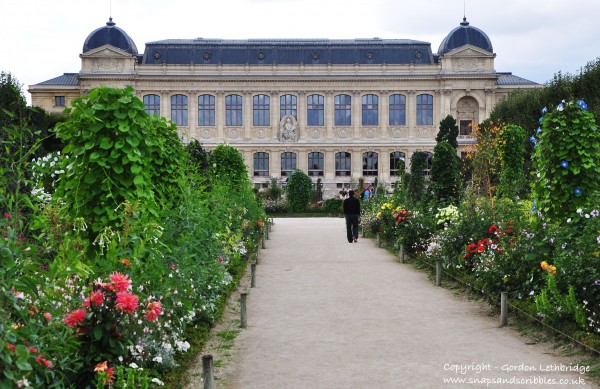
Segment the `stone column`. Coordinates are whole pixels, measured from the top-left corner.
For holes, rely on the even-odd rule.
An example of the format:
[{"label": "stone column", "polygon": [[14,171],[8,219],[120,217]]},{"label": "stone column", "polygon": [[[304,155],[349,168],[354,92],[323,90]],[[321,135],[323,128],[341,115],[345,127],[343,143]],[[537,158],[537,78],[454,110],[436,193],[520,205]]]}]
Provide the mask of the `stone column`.
[{"label": "stone column", "polygon": [[270,112],[272,133],[271,139],[279,139],[279,131],[280,113],[279,115],[280,108],[279,91],[273,89],[271,92],[271,114]]},{"label": "stone column", "polygon": [[379,110],[380,114],[379,119],[379,126],[380,130],[379,139],[389,138],[388,132],[389,118],[389,99],[387,90],[381,90],[379,100]]},{"label": "stone column", "polygon": [[[307,111],[306,96],[306,91],[301,89],[298,93],[297,116],[296,118],[297,122],[297,128],[296,128],[298,139],[303,138],[305,141],[307,137],[306,128]],[[302,169],[303,171],[306,169]]]},{"label": "stone column", "polygon": [[334,120],[334,114],[335,110],[334,105],[334,92],[330,90],[326,91],[324,112],[325,116],[325,122],[326,130],[325,139],[332,140],[334,136],[333,134]]},{"label": "stone column", "polygon": [[190,141],[191,138],[197,138],[198,136],[197,132],[198,122],[198,117],[197,119],[198,111],[198,99],[196,90],[188,90],[188,133],[185,140],[186,143]]},{"label": "stone column", "polygon": [[243,137],[244,140],[251,140],[251,131],[253,124],[253,108],[252,91],[248,90],[244,90],[243,95],[243,103],[242,107],[243,113],[243,121],[242,125]]},{"label": "stone column", "polygon": [[169,120],[171,119],[171,116],[169,108],[170,106],[170,100],[169,91],[167,90],[161,90],[160,94],[160,112],[161,116]]},{"label": "stone column", "polygon": [[408,138],[415,137],[417,124],[416,123],[416,90],[409,90],[407,98],[406,117],[406,121],[408,129],[409,129]]},{"label": "stone column", "polygon": [[352,103],[352,129],[353,127],[351,139],[360,139],[360,127],[362,126],[361,119],[361,112],[362,114],[361,106],[362,102],[361,101],[361,90],[353,90]]},{"label": "stone column", "polygon": [[224,130],[226,122],[225,117],[225,96],[223,90],[217,90],[215,119],[217,131],[217,140],[222,140],[225,138],[224,134]]}]

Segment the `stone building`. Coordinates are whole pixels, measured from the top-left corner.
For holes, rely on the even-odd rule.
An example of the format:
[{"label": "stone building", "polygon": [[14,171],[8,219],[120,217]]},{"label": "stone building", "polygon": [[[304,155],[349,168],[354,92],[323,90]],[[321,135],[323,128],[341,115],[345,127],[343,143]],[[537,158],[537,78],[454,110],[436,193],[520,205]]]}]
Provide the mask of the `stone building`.
[{"label": "stone building", "polygon": [[487,117],[497,101],[511,91],[520,88],[535,88],[541,85],[508,73],[497,72],[494,67],[495,54],[488,36],[465,19],[445,37],[435,54],[428,42],[405,39],[354,39],[334,40],[300,39],[268,40],[172,39],[146,43],[144,53],[139,53],[133,40],[110,19],[106,25],[93,31],[83,42],[80,73],[68,73],[29,87],[33,104],[51,112],[62,111],[72,100],[99,86],[121,87],[131,85],[145,105],[148,113],[162,115],[177,124],[182,141],[196,139],[209,150],[224,142],[235,147],[242,153],[254,184],[265,187],[273,177],[283,180],[295,169],[303,170],[316,181],[321,178],[326,197],[332,197],[341,189],[363,177],[368,182],[392,183],[399,169],[407,169],[412,154],[416,151],[432,152],[440,121],[451,114],[460,126],[458,154],[475,141],[471,129]]}]

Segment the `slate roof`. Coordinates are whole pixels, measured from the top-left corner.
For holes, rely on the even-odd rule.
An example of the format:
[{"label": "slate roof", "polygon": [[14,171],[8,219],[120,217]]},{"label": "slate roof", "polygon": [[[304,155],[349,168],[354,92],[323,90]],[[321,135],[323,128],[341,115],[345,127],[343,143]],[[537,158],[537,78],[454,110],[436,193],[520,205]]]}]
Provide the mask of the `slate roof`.
[{"label": "slate roof", "polygon": [[141,64],[208,64],[239,65],[306,64],[384,64],[434,64],[435,60],[430,43],[415,40],[381,39],[377,38],[369,39],[340,40],[318,39],[260,39],[238,40],[208,39],[200,38],[196,39],[171,39],[147,43]]},{"label": "slate roof", "polygon": [[78,73],[65,73],[62,75],[54,78],[37,84],[35,85],[45,85],[66,86],[78,86],[79,84]]},{"label": "slate roof", "polygon": [[512,74],[513,73],[503,73],[497,72],[498,77],[496,83],[498,85],[536,85],[539,83],[534,82]]},{"label": "slate roof", "polygon": [[116,25],[112,20],[111,16],[106,24],[106,25],[95,30],[89,34],[84,43],[83,48],[83,53],[89,51],[107,44],[120,49],[134,55],[138,55],[137,47],[131,37],[123,30],[116,26]]}]

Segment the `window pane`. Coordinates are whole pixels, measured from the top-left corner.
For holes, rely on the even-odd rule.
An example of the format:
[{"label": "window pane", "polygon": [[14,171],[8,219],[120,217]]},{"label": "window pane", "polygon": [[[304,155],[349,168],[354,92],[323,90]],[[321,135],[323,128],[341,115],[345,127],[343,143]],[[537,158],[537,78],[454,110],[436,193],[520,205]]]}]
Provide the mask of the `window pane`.
[{"label": "window pane", "polygon": [[308,126],[324,126],[324,96],[320,95],[310,95],[307,99],[307,122]]},{"label": "window pane", "polygon": [[143,101],[145,108],[146,112],[150,115],[154,115],[155,114],[160,116],[160,98],[158,95],[152,94],[148,94],[150,95],[144,95],[143,97]]},{"label": "window pane", "polygon": [[398,175],[399,172],[405,171],[405,153],[396,151],[390,154],[390,174],[391,176]]},{"label": "window pane", "polygon": [[334,103],[335,113],[334,117],[336,126],[351,126],[351,96],[347,95],[337,95],[334,99]]},{"label": "window pane", "polygon": [[242,96],[238,95],[227,95],[226,98],[226,126],[242,126]]},{"label": "window pane", "polygon": [[467,136],[472,134],[472,120],[460,120],[460,133],[458,134],[462,135]]},{"label": "window pane", "polygon": [[296,168],[296,154],[292,152],[285,152],[281,154],[281,176],[289,176]]},{"label": "window pane", "polygon": [[433,96],[428,94],[422,94],[417,96],[417,125],[433,125]]},{"label": "window pane", "polygon": [[268,153],[262,152],[258,152],[254,154],[254,176],[264,176],[269,177],[269,157]]},{"label": "window pane", "polygon": [[374,152],[367,152],[363,154],[363,176],[378,176],[378,154]]},{"label": "window pane", "polygon": [[347,152],[338,152],[335,156],[335,166],[336,176],[350,176],[351,172],[351,154]]},{"label": "window pane", "polygon": [[270,97],[265,95],[257,95],[253,97],[253,126],[270,126]]},{"label": "window pane", "polygon": [[198,124],[205,126],[215,126],[215,97],[211,95],[202,95],[198,97]]},{"label": "window pane", "polygon": [[297,97],[294,95],[282,95],[280,98],[280,119],[287,115],[293,115],[297,120]]},{"label": "window pane", "polygon": [[389,125],[393,126],[396,125],[406,125],[406,96],[399,94],[394,94],[389,97]]},{"label": "window pane", "polygon": [[369,94],[362,97],[362,125],[378,125],[378,95]]},{"label": "window pane", "polygon": [[319,152],[312,152],[308,154],[308,170],[309,176],[323,176],[324,166],[324,154]]},{"label": "window pane", "polygon": [[65,96],[55,96],[55,106],[65,106]]},{"label": "window pane", "polygon": [[188,107],[187,96],[178,94],[171,96],[171,119],[176,125],[183,126],[188,126]]}]

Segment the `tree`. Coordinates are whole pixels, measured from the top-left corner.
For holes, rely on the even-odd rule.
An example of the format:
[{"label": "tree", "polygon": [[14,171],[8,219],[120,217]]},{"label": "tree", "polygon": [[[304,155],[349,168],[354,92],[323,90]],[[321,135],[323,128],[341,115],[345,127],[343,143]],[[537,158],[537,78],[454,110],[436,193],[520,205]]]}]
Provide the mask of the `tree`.
[{"label": "tree", "polygon": [[447,115],[444,119],[440,121],[439,131],[436,138],[436,142],[445,141],[449,144],[456,150],[458,146],[457,138],[459,134],[459,128],[456,123],[456,121],[451,115]]},{"label": "tree", "polygon": [[416,151],[411,158],[411,167],[410,180],[408,186],[408,199],[414,204],[416,204],[425,198],[426,190],[424,171],[427,163],[427,153],[420,151]]},{"label": "tree", "polygon": [[499,184],[497,188],[497,196],[515,199],[524,194],[525,185],[524,164],[524,159],[526,143],[526,133],[520,126],[514,125],[507,125],[502,127],[499,136],[499,147],[501,162],[501,168],[499,176]]},{"label": "tree", "polygon": [[460,160],[457,155],[455,150],[447,141],[443,140],[438,142],[434,150],[434,154],[432,162],[431,175],[431,186],[435,197],[439,203],[445,205],[456,204],[460,195],[460,184],[461,180],[460,173]]},{"label": "tree", "polygon": [[211,153],[209,161],[209,168],[211,172],[211,178],[217,180],[222,184],[227,184],[236,187],[249,185],[249,181],[247,169],[242,156],[240,152],[232,146],[221,144],[216,147]]},{"label": "tree", "polygon": [[304,212],[310,202],[312,191],[312,181],[307,174],[298,169],[292,172],[288,179],[286,189],[286,198],[292,212]]}]

